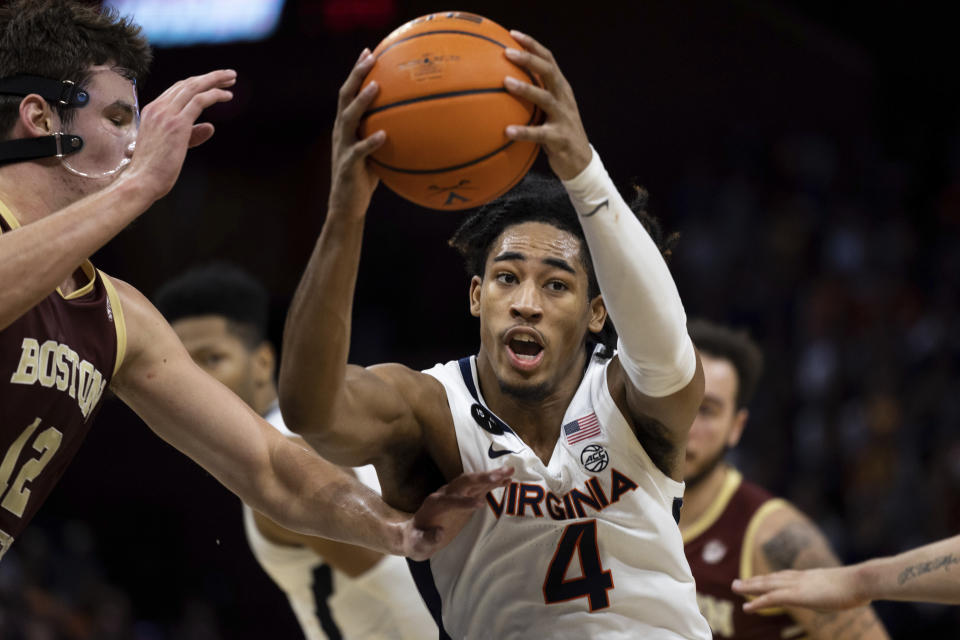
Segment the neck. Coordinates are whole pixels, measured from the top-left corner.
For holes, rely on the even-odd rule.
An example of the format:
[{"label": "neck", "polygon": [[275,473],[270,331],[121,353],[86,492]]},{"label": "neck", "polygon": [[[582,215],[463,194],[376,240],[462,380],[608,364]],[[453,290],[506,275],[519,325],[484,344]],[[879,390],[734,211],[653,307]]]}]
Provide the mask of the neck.
[{"label": "neck", "polygon": [[582,350],[576,363],[546,390],[544,395],[527,398],[503,390],[485,351],[482,347],[477,359],[477,367],[481,394],[490,409],[510,426],[514,431],[544,462],[548,463],[559,436],[562,419],[582,379],[586,354]]},{"label": "neck", "polygon": [[[1,168],[0,172],[0,200],[13,211],[22,226],[39,220],[69,205],[73,202],[63,197],[63,191],[51,183],[51,175],[49,169],[38,162],[19,162]],[[30,189],[24,189],[22,185],[31,185]]]},{"label": "neck", "polygon": [[689,485],[685,488],[684,501],[679,525],[682,533],[699,519],[716,500],[722,488],[730,468],[726,463],[720,462],[709,473],[693,485]]}]

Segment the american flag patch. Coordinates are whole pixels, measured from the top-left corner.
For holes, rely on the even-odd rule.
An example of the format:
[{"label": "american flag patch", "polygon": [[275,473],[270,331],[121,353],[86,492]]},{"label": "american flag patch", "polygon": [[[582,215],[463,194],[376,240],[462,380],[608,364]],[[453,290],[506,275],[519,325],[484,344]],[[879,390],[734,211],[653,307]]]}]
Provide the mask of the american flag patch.
[{"label": "american flag patch", "polygon": [[569,444],[573,444],[598,435],[601,431],[600,424],[595,413],[589,415],[563,425],[563,431]]}]

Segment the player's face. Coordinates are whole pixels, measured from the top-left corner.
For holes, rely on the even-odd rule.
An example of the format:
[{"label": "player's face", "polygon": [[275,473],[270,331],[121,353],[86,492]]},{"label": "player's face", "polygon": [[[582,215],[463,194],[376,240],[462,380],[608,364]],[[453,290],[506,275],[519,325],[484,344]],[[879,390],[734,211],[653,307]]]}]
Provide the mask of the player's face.
[{"label": "player's face", "polygon": [[727,360],[700,353],[705,381],[704,396],[698,413],[690,429],[686,450],[684,479],[699,478],[721,460],[726,450],[738,442],[747,417],[746,409],[736,410],[736,395],[738,391],[738,377],[735,367]]},{"label": "player's face", "polygon": [[508,227],[493,244],[488,255],[483,279],[475,277],[471,284],[471,313],[481,320],[481,356],[492,368],[503,391],[532,400],[541,399],[553,391],[562,379],[572,376],[579,379],[587,332],[601,330],[606,316],[600,297],[588,300],[588,277],[582,262],[580,239],[547,223],[528,222]]},{"label": "player's face", "polygon": [[245,342],[229,329],[228,321],[224,317],[216,315],[180,318],[171,324],[193,360],[209,374],[229,388],[250,406],[254,405],[256,385],[255,353],[249,349]]}]

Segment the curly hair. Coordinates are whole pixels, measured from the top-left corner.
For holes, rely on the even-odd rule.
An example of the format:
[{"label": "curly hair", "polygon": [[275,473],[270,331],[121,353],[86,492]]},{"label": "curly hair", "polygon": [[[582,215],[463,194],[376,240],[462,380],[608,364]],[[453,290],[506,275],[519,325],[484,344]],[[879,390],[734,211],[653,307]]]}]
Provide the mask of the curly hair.
[{"label": "curly hair", "polygon": [[[83,87],[88,80],[90,66],[112,63],[118,72],[136,82],[141,82],[146,74],[152,58],[150,47],[139,26],[127,17],[120,17],[116,9],[92,7],[70,0],[13,0],[0,6],[0,79],[22,74],[36,75],[57,80],[70,80]],[[7,138],[18,117],[21,96],[0,95],[0,141]],[[56,104],[52,105],[63,122],[70,122],[75,109]]]},{"label": "curly hair", "polygon": [[[600,293],[589,250],[578,216],[563,186],[556,178],[531,173],[513,189],[500,198],[478,209],[466,218],[448,242],[464,259],[468,276],[483,277],[488,256],[494,243],[508,227],[528,222],[541,222],[551,225],[580,239],[580,259],[588,278],[588,298],[592,299]],[[676,233],[665,235],[659,221],[647,212],[648,192],[641,187],[634,185],[634,196],[629,203],[630,208],[643,225],[665,258],[669,257],[679,237]],[[588,340],[588,349],[599,343],[613,350],[618,336],[609,315],[603,329]]]}]

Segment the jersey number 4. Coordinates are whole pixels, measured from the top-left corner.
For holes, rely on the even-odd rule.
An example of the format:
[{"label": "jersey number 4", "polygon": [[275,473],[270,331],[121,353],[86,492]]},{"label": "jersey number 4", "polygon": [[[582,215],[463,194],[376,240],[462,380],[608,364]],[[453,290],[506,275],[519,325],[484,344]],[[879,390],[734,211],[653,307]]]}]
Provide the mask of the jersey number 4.
[{"label": "jersey number 4", "polygon": [[[614,587],[611,571],[602,568],[597,541],[596,520],[569,524],[564,531],[548,570],[543,586],[544,599],[546,604],[563,602],[583,597],[587,598],[590,612],[606,608],[610,604],[607,591]],[[579,556],[581,571],[580,578],[565,579],[575,552]]]}]

